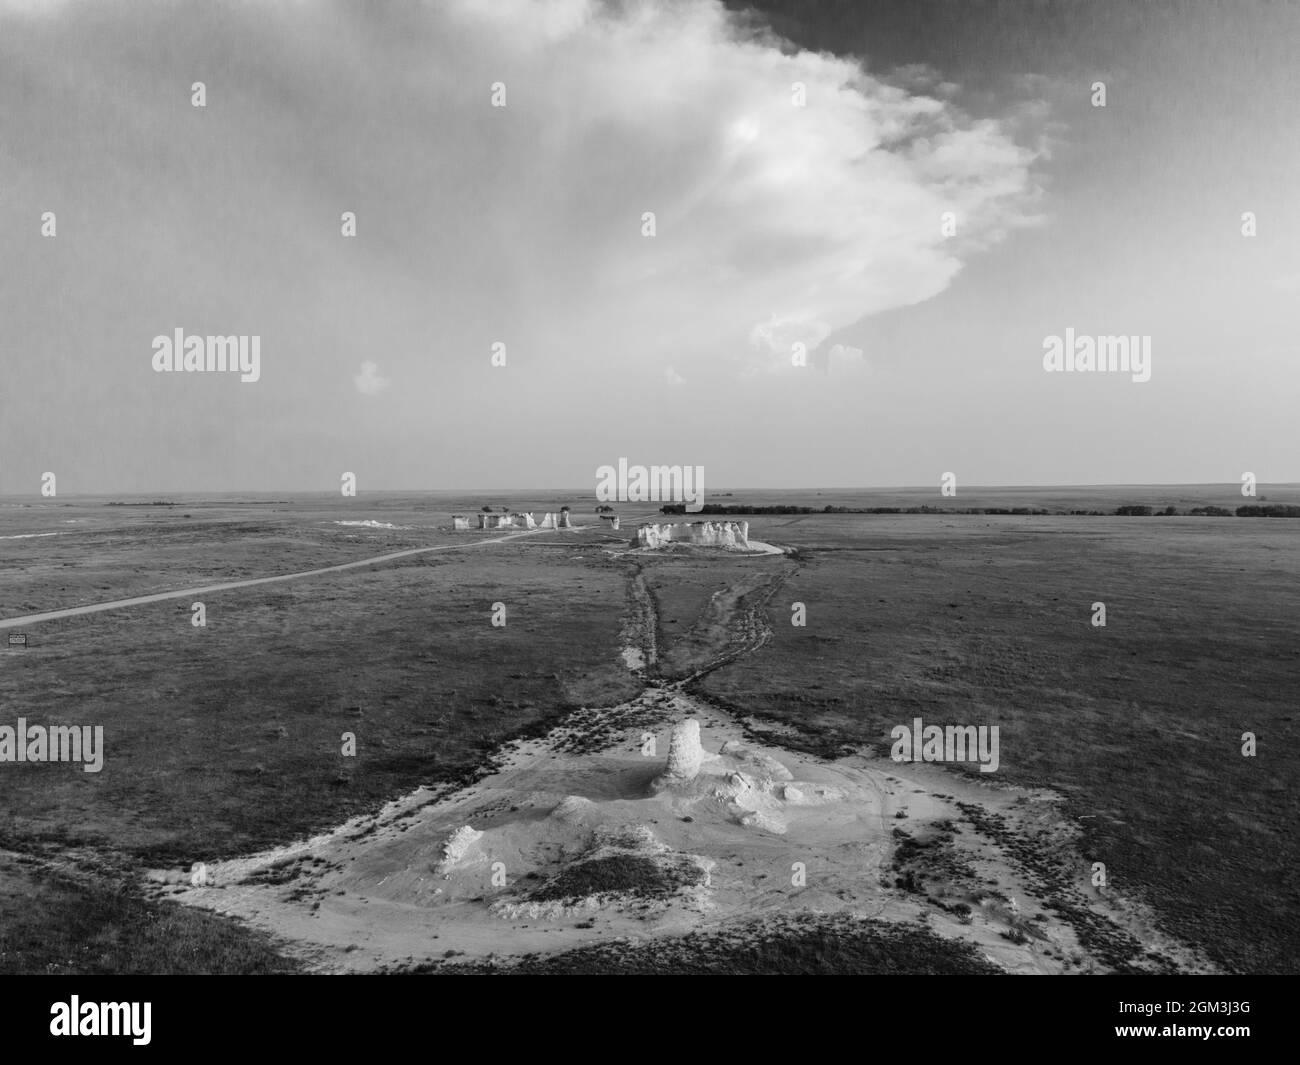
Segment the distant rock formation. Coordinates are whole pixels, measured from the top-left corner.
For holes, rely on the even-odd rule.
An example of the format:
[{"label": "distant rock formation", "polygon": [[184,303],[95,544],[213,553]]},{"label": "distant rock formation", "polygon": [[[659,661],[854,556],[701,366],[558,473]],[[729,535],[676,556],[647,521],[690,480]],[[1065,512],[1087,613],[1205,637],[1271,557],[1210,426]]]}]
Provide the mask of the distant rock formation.
[{"label": "distant rock formation", "polygon": [[685,543],[702,546],[748,549],[748,521],[704,521],[687,523],[652,523],[640,525],[632,542],[635,547],[658,548],[668,543]]},{"label": "distant rock formation", "polygon": [[[479,529],[523,528],[527,529],[544,528],[571,528],[568,508],[564,508],[558,513],[546,513],[539,522],[533,512],[506,514],[481,513],[477,515]],[[462,519],[453,516],[453,523]]]},{"label": "distant rock formation", "polygon": [[468,518],[461,515],[453,515],[453,528],[455,531],[468,530],[470,527]]},{"label": "distant rock formation", "polygon": [[616,530],[620,529],[620,517],[616,514],[606,514],[599,515],[602,521],[607,523],[611,529]]}]

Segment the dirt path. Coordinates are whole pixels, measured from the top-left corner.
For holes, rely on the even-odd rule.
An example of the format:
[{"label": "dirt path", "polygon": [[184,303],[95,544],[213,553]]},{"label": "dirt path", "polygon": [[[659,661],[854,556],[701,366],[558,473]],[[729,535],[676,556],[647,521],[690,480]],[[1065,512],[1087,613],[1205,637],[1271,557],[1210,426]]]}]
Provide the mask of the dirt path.
[{"label": "dirt path", "polygon": [[29,626],[37,623],[103,611],[130,607],[181,598],[317,576],[386,563],[398,559],[431,552],[470,549],[491,544],[497,544],[551,530],[527,530],[499,537],[464,543],[447,544],[402,550],[342,564],[305,571],[242,580],[104,602],[11,618],[0,619],[0,629]]},{"label": "dirt path", "polygon": [[654,668],[658,660],[657,636],[658,626],[658,613],[655,602],[640,565],[635,563],[635,571],[628,582],[628,610],[625,620],[622,635],[624,646],[622,654],[625,665],[639,676],[644,677],[646,670]]},{"label": "dirt path", "polygon": [[676,639],[671,646],[659,648],[659,656],[665,670],[685,685],[697,680],[725,665],[760,650],[772,636],[766,613],[767,604],[788,579],[793,571],[780,572],[756,572],[714,593],[689,630]]}]

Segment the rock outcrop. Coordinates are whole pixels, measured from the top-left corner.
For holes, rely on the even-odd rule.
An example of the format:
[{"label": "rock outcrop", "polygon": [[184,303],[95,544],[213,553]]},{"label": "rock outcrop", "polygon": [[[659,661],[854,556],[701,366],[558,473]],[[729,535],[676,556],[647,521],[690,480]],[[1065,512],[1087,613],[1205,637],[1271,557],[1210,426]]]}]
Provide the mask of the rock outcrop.
[{"label": "rock outcrop", "polygon": [[463,860],[470,849],[484,834],[480,831],[476,831],[468,824],[455,830],[448,838],[443,847],[443,858],[434,867],[435,873],[446,877],[455,866]]},{"label": "rock outcrop", "polygon": [[452,520],[453,522],[453,529],[456,531],[468,530],[470,526],[468,518],[461,515],[454,515]]},{"label": "rock outcrop", "polygon": [[734,740],[730,740],[723,744],[719,751],[721,755],[732,758],[739,762],[752,766],[765,776],[778,781],[789,781],[793,779],[792,774],[784,765],[772,756],[753,749],[750,745]]},{"label": "rock outcrop", "polygon": [[789,820],[809,808],[843,803],[851,797],[841,788],[820,782],[794,781],[792,771],[773,755],[746,742],[730,740],[715,754],[702,747],[699,720],[687,719],[674,726],[671,734],[666,771],[651,783],[652,794],[670,796],[681,810],[701,801],[721,808],[731,820],[745,827],[780,835],[787,831]]},{"label": "rock outcrop", "polygon": [[669,543],[684,543],[702,546],[748,549],[748,521],[704,521],[687,523],[652,523],[640,525],[632,542],[633,546],[645,548],[658,548]]},{"label": "rock outcrop", "polygon": [[[564,509],[558,513],[545,513],[539,522],[533,512],[506,514],[481,513],[477,515],[479,529],[523,528],[527,529],[546,528],[571,528],[568,509]],[[468,520],[455,515],[453,522],[465,521],[468,529]],[[455,528],[462,528],[457,523]]]},{"label": "rock outcrop", "polygon": [[700,739],[700,727],[697,719],[687,719],[674,726],[670,738],[667,769],[664,775],[658,780],[658,787],[684,784],[694,779],[698,773],[704,760],[704,753]]}]

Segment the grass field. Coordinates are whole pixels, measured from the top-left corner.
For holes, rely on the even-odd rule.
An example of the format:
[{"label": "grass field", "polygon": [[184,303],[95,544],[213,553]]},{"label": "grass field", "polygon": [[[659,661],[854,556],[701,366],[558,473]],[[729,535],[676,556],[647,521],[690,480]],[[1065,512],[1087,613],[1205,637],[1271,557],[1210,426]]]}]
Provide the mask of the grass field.
[{"label": "grass field", "polygon": [[[206,628],[193,628],[188,603],[159,604],[56,622],[28,652],[10,652],[0,684],[7,717],[62,724],[103,723],[106,763],[97,775],[69,765],[13,764],[0,775],[0,832],[7,847],[35,840],[112,849],[151,863],[187,863],[269,845],[325,827],[416,785],[458,779],[478,765],[497,744],[587,702],[624,698],[636,689],[617,664],[622,582],[613,571],[587,570],[552,552],[519,548],[512,554],[479,557],[472,566],[430,555],[385,567],[209,597]],[[505,626],[491,626],[493,602],[506,604]],[[344,732],[356,736],[356,757],[342,756]]]},{"label": "grass field", "polygon": [[[97,775],[68,764],[5,764],[0,771],[0,848],[49,856],[71,848],[142,864],[189,865],[309,835],[416,786],[467,779],[502,740],[544,728],[578,705],[617,702],[638,690],[617,659],[624,582],[616,569],[570,561],[570,552],[537,545],[503,555],[431,554],[380,567],[207,596],[207,627],[194,628],[188,599],[66,619],[32,627],[27,650],[0,652],[0,697],[5,723],[103,724],[106,762]],[[179,530],[170,516],[146,522],[132,512],[124,524],[61,537],[12,541],[28,560],[6,579],[5,614],[77,604],[224,579],[307,569],[422,544],[418,533],[317,526],[312,520],[278,523],[221,520]],[[83,906],[65,885],[46,892],[77,910]],[[52,558],[66,562],[56,587],[45,579]],[[490,624],[495,601],[506,605],[505,626]],[[342,756],[344,732],[355,735],[356,757]],[[30,948],[8,954],[0,969],[30,957]]]},{"label": "grass field", "polygon": [[[709,675],[702,692],[727,704],[798,729],[801,744],[832,756],[845,745],[872,744],[887,755],[890,729],[920,716],[926,723],[1000,726],[1002,780],[1060,789],[1087,828],[1090,853],[1116,884],[1144,891],[1175,933],[1202,946],[1223,965],[1242,971],[1295,971],[1300,957],[1300,865],[1297,861],[1296,703],[1300,688],[1299,524],[1242,519],[819,517],[754,521],[753,536],[800,545],[803,563],[771,605],[775,634],[763,653]],[[807,626],[791,626],[790,602],[806,603]],[[1242,733],[1258,736],[1258,756],[1242,757]],[[1106,628],[1091,625],[1093,602],[1106,603]]]},{"label": "grass field", "polygon": [[922,927],[895,926],[884,922],[810,917],[799,921],[762,925],[737,933],[696,933],[675,939],[632,945],[618,943],[574,950],[548,956],[536,956],[505,964],[448,962],[412,967],[410,973],[444,975],[827,975],[851,973],[861,975],[993,975],[1001,972],[969,947],[939,938]]},{"label": "grass field", "polygon": [[[631,577],[639,570],[657,608],[660,675],[679,678],[698,668],[713,638],[714,593],[737,596],[772,628],[766,646],[699,681],[699,694],[746,717],[789,727],[785,744],[831,756],[865,744],[888,754],[890,728],[913,721],[1001,727],[1001,780],[1061,790],[1113,884],[1146,897],[1170,933],[1200,946],[1230,971],[1296,971],[1300,961],[1295,709],[1300,686],[1299,522],[1266,519],[816,515],[750,518],[752,537],[797,549],[792,555],[754,560],[608,557],[604,532],[551,535],[208,596],[206,628],[194,628],[187,599],[34,625],[30,649],[0,652],[0,722],[103,724],[107,759],[97,775],[72,765],[6,764],[0,768],[0,847],[9,852],[0,971],[114,971],[115,965],[173,972],[163,939],[190,945],[183,964],[200,971],[264,971],[288,965],[272,945],[206,914],[166,909],[169,934],[161,939],[131,870],[229,856],[300,838],[424,784],[469,779],[501,741],[544,729],[574,707],[618,704],[640,688],[618,657]],[[309,569],[409,547],[474,542],[490,534],[448,534],[448,514],[478,508],[397,497],[358,507],[335,500],[107,508],[102,502],[3,508],[0,536],[61,535],[2,540],[6,564],[0,618],[211,582]],[[91,959],[36,934],[62,912],[100,927],[105,948]],[[48,860],[74,854],[116,870],[111,879],[15,863],[24,854]],[[1128,489],[1108,496],[1054,494],[1049,505],[1084,509],[1160,499]],[[1231,493],[1167,492],[1179,507],[1231,502]],[[406,527],[388,531],[333,524],[362,518]],[[1241,756],[1244,731],[1258,736],[1257,757]],[[491,626],[492,603],[506,603],[507,625]],[[804,603],[807,625],[791,626],[792,603]],[[340,754],[344,732],[356,735],[356,757]],[[1106,603],[1106,627],[1090,624],[1096,601]],[[848,492],[792,501],[849,503]],[[559,509],[549,497],[527,508]],[[1265,494],[1293,503],[1290,489]]]},{"label": "grass field", "polygon": [[116,975],[141,973],[174,975],[283,973],[297,971],[297,964],[280,955],[264,938],[233,923],[168,902],[153,902],[140,898],[129,877],[60,874],[47,871],[36,872],[18,856],[0,855],[0,974]]}]

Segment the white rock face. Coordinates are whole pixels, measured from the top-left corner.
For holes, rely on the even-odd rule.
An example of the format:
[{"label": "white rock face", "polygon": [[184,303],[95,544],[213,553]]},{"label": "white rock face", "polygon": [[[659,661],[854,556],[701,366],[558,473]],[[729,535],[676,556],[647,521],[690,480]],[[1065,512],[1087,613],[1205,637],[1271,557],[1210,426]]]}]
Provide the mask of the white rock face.
[{"label": "white rock face", "polygon": [[698,773],[705,757],[700,740],[700,725],[697,719],[687,719],[674,726],[670,739],[667,770],[663,779],[665,783],[678,783],[692,780]]},{"label": "white rock face", "polygon": [[562,509],[559,514],[559,528],[571,528],[572,526],[570,522],[570,511],[567,509]]},{"label": "white rock face", "polygon": [[636,537],[632,542],[634,546],[656,548],[675,542],[706,546],[748,549],[748,521],[705,521],[686,523],[655,523],[643,524],[638,527]]},{"label": "white rock face", "polygon": [[453,515],[453,529],[457,531],[466,530],[470,529],[469,521],[467,517],[459,515]]},{"label": "white rock face", "polygon": [[554,513],[546,513],[537,527],[545,529],[553,529],[558,527],[556,516]]},{"label": "white rock face", "polygon": [[455,865],[463,860],[472,845],[484,836],[482,832],[474,830],[471,826],[466,825],[455,830],[446,841],[443,848],[444,858],[435,865],[435,872],[445,877]]}]

